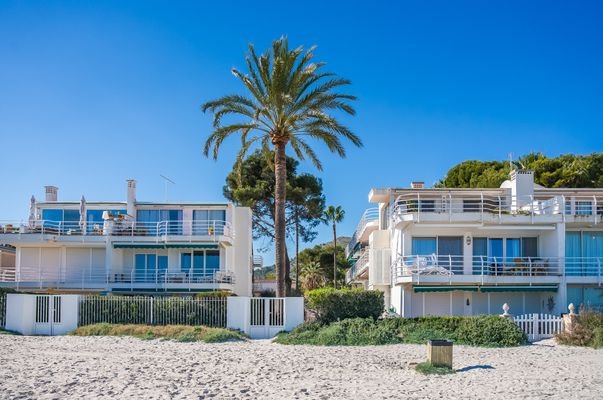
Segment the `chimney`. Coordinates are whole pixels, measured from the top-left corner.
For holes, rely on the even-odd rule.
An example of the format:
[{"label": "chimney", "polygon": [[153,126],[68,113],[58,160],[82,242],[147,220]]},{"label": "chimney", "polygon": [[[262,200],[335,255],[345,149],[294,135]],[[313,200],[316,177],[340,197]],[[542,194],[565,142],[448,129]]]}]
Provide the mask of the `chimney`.
[{"label": "chimney", "polygon": [[54,202],[58,201],[58,187],[54,186],[45,186],[45,201],[48,202]]},{"label": "chimney", "polygon": [[135,213],[136,213],[135,209],[136,199],[136,180],[129,179],[131,180],[127,180],[127,210],[126,210],[128,215],[134,218],[136,217]]},{"label": "chimney", "polygon": [[520,169],[521,170],[512,170],[510,174],[511,182],[512,206],[514,210],[530,204],[532,200],[534,192],[534,175],[533,171]]},{"label": "chimney", "polygon": [[414,189],[420,189],[424,188],[424,182],[422,181],[415,181],[411,182],[411,188]]}]

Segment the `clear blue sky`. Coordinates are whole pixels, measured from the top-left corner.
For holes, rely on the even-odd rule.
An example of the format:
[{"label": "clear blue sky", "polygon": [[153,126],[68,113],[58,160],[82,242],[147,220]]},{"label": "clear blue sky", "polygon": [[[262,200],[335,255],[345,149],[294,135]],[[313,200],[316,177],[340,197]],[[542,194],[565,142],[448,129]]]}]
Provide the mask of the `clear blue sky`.
[{"label": "clear blue sky", "polygon": [[[561,153],[587,153],[603,150],[603,3],[596,1],[489,1],[341,2],[315,1],[261,3],[248,1],[178,2],[49,2],[0,0],[0,168],[4,181],[0,204],[0,219],[27,219],[29,196],[43,197],[42,186],[49,184],[60,186],[60,199],[77,200],[83,194],[90,200],[125,199],[125,178],[138,179],[140,200],[163,200],[163,184],[158,174],[165,174],[178,183],[170,190],[170,200],[221,201],[223,181],[233,162],[237,140],[228,141],[218,163],[201,156],[202,143],[210,131],[210,117],[199,112],[201,102],[242,89],[230,72],[232,66],[242,67],[248,41],[261,49],[285,33],[293,45],[318,45],[317,58],[328,62],[331,70],[354,81],[351,91],[359,97],[356,117],[345,120],[364,141],[364,149],[350,149],[347,159],[338,159],[319,147],[325,170],[319,173],[306,163],[304,169],[323,178],[328,204],[342,205],[348,214],[339,232],[350,235],[367,203],[367,194],[371,187],[407,186],[412,179],[434,183],[453,165],[465,159],[505,159],[510,151],[517,155],[539,150],[553,157]],[[329,239],[329,229],[321,228],[319,242]]]}]

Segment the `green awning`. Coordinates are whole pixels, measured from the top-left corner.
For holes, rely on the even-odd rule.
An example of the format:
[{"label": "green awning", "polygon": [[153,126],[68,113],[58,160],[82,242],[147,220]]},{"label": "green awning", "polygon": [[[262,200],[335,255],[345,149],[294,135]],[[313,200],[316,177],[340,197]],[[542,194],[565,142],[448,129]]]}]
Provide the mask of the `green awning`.
[{"label": "green awning", "polygon": [[415,293],[434,292],[440,292],[461,291],[467,291],[478,292],[478,286],[441,286],[413,286]]},{"label": "green awning", "polygon": [[218,249],[218,244],[199,244],[187,243],[183,244],[173,243],[150,244],[132,243],[116,243],[113,248],[120,249],[157,249],[180,248],[205,249]]},{"label": "green awning", "polygon": [[500,286],[481,286],[480,291],[485,293],[490,292],[557,292],[559,286],[546,285],[520,286],[498,285]]}]

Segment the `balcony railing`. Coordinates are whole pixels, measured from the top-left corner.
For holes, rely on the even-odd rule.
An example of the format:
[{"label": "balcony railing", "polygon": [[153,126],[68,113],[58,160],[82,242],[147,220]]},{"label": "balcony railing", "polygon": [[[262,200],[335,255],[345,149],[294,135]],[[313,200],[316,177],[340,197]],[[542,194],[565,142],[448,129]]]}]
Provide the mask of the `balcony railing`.
[{"label": "balcony railing", "polygon": [[121,220],[108,220],[103,223],[89,222],[70,222],[43,220],[36,220],[26,224],[8,221],[0,222],[0,234],[33,235],[76,236],[149,236],[153,237],[170,236],[209,236],[213,237],[220,236],[234,237],[234,231],[230,222],[219,220],[193,220],[148,222]]},{"label": "balcony railing", "polygon": [[345,252],[346,256],[350,256],[353,252],[355,248],[358,243],[359,238],[369,222],[378,220],[379,216],[379,212],[378,208],[368,208],[363,214],[350,241],[346,247]]},{"label": "balcony railing", "polygon": [[369,261],[369,250],[364,250],[361,254],[359,258],[353,263],[346,273],[346,282],[350,282],[356,279],[358,275],[362,273],[368,265]]},{"label": "balcony railing", "polygon": [[495,277],[523,276],[528,277],[563,276],[570,277],[597,277],[600,281],[603,277],[603,257],[499,257],[473,256],[471,260],[471,269],[470,273],[464,270],[464,256],[409,255],[400,257],[392,264],[392,271],[394,278],[435,275],[445,276],[464,275]]},{"label": "balcony railing", "polygon": [[596,223],[602,222],[603,210],[603,196],[579,196],[547,195],[516,196],[494,195],[486,192],[468,193],[447,193],[440,195],[432,192],[422,193],[417,192],[404,194],[397,197],[392,214],[394,220],[408,214],[416,214],[416,221],[421,222],[421,216],[427,213],[435,213],[452,218],[454,214],[472,213],[474,218],[483,220],[485,215],[494,215],[500,218],[506,215],[521,215],[533,217],[548,215],[562,215],[565,221],[565,216],[572,216]]},{"label": "balcony railing", "polygon": [[196,288],[203,284],[213,285],[218,284],[235,284],[235,274],[231,271],[216,271],[206,272],[191,270],[182,272],[153,270],[145,271],[133,269],[127,272],[113,272],[108,274],[101,270],[85,268],[65,271],[57,267],[52,268],[28,267],[21,267],[17,269],[0,271],[0,283],[5,286],[40,289],[55,288],[65,288],[82,289],[117,288],[134,290],[141,287],[154,287],[164,289],[172,287],[177,288]]}]

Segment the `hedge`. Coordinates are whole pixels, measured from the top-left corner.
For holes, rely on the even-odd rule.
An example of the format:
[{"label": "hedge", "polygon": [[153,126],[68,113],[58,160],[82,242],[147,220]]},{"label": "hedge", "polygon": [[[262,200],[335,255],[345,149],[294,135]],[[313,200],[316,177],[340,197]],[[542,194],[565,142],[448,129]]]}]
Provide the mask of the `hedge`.
[{"label": "hedge", "polygon": [[337,345],[376,345],[406,343],[424,344],[430,339],[448,339],[460,344],[489,347],[505,347],[522,345],[527,343],[527,337],[513,322],[498,316],[476,316],[472,317],[445,317],[399,318],[380,320],[358,318],[341,320],[327,325],[317,322],[305,323],[289,333],[281,333],[275,341],[282,344]]},{"label": "hedge", "polygon": [[307,307],[316,314],[317,319],[320,323],[327,324],[336,321],[351,318],[371,318],[374,320],[380,317],[384,311],[384,303],[383,292],[374,290],[348,289],[321,288],[307,292],[306,295],[308,301]]}]

